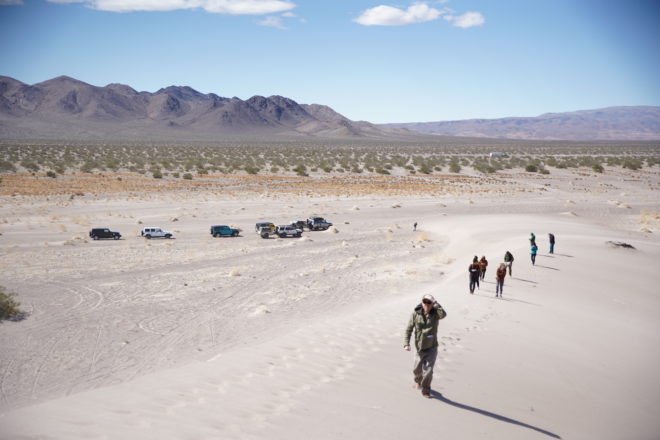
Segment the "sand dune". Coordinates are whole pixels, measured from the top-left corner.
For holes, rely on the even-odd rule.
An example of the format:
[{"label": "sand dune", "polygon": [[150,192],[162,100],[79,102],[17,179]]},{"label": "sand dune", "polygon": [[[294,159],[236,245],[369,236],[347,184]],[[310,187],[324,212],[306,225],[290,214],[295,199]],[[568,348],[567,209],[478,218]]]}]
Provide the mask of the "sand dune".
[{"label": "sand dune", "polygon": [[[547,193],[470,195],[473,205],[455,197],[402,196],[291,198],[287,204],[261,198],[203,200],[196,194],[172,207],[167,197],[139,202],[88,200],[62,208],[38,198],[29,206],[17,203],[1,208],[3,284],[17,291],[30,314],[28,320],[0,325],[2,410],[0,429],[3,438],[133,438],[156,439],[244,438],[399,439],[442,435],[449,438],[576,439],[653,438],[659,432],[660,388],[654,378],[660,368],[657,275],[653,267],[660,257],[660,243],[655,232],[639,232],[640,224],[654,230],[652,213],[660,209],[651,191],[618,198],[612,191],[584,197],[565,186]],[[412,387],[412,354],[403,350],[402,332],[411,311],[424,293],[432,293],[449,313],[440,328],[441,344],[430,401]],[[313,211],[330,218],[340,232],[305,233],[306,239],[260,239],[249,227],[258,220],[289,221]],[[486,255],[491,264],[476,295],[468,294],[467,266],[473,255]],[[506,277],[503,300],[494,298],[494,269],[507,249],[515,255],[512,278]],[[127,233],[121,241],[85,242],[86,224],[111,224]],[[174,240],[146,241],[132,232],[136,220],[177,230]],[[214,239],[207,232],[208,225],[221,220],[243,226],[242,237]],[[541,250],[534,268],[529,260],[527,235],[534,230]],[[546,232],[557,235],[556,254],[548,255]],[[636,249],[615,248],[605,243],[611,240],[632,243]],[[621,209],[607,200],[619,200],[632,208]],[[565,215],[569,198],[574,215]]]}]

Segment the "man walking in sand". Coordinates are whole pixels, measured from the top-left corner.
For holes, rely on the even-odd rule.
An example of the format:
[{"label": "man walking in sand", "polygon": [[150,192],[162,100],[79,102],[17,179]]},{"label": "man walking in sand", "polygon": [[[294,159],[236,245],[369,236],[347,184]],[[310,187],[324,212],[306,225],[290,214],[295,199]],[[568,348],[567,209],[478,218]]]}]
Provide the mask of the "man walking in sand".
[{"label": "man walking in sand", "polygon": [[549,244],[550,248],[549,252],[550,254],[554,254],[555,237],[554,234],[550,233],[548,234],[549,238]]},{"label": "man walking in sand", "polygon": [[414,328],[415,335],[415,344],[416,352],[413,371],[414,379],[417,389],[421,389],[422,396],[429,398],[431,397],[431,383],[433,375],[433,369],[437,356],[438,339],[437,339],[438,321],[446,317],[446,313],[440,304],[438,304],[432,295],[427,294],[423,296],[421,303],[415,307],[406,328],[404,342],[404,349],[410,352],[410,340]]},{"label": "man walking in sand", "polygon": [[509,276],[512,276],[512,264],[514,260],[514,258],[510,251],[507,250],[504,257],[504,261],[509,271]]},{"label": "man walking in sand", "polygon": [[414,229],[412,230],[416,231],[418,223],[416,222],[415,221],[413,227]]}]

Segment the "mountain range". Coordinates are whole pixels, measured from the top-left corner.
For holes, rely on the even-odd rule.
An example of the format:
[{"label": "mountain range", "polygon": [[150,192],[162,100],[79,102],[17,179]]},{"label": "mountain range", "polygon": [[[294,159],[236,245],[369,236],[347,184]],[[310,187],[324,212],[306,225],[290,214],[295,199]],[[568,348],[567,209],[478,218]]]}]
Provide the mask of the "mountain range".
[{"label": "mountain range", "polygon": [[562,113],[549,113],[534,117],[511,117],[496,119],[478,119],[451,121],[387,124],[389,127],[405,128],[418,133],[451,136],[541,140],[570,140],[574,141],[597,140],[660,140],[660,107],[652,106],[621,106]]},{"label": "mountain range", "polygon": [[305,105],[281,96],[254,96],[246,100],[221,97],[212,93],[204,94],[186,86],[169,86],[154,93],[137,91],[124,84],[110,84],[104,87],[94,86],[63,75],[34,85],[28,85],[9,77],[0,76],[0,137],[6,139],[29,138],[55,138],[62,139],[101,138],[212,139],[218,136],[247,135],[264,136],[315,136],[333,138],[353,137],[382,138],[410,134],[407,130],[385,127],[361,121],[352,121],[326,106],[317,104]]},{"label": "mountain range", "polygon": [[[171,86],[152,93],[144,91],[139,92],[126,85],[113,83],[103,87],[94,86],[70,77],[62,76],[31,85],[6,76],[0,76],[0,139],[161,140],[215,140],[248,135],[260,137],[331,138],[403,140],[431,139],[430,135],[509,139],[558,140],[660,140],[660,107],[641,106],[633,107],[614,107],[565,113],[549,113],[536,117],[469,120],[378,125],[363,121],[352,121],[325,105],[301,104],[282,96],[254,96],[246,100],[222,97],[212,93],[204,94],[186,86]],[[397,105],[386,101],[382,105]]]}]

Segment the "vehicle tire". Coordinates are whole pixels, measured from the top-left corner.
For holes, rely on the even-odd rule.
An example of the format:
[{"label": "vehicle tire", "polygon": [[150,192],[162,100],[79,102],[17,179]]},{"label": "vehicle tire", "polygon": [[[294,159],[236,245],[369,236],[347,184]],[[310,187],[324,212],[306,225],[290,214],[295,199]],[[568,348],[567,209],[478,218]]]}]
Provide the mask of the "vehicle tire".
[{"label": "vehicle tire", "polygon": [[91,237],[94,239],[92,240],[98,240],[99,238],[99,237],[95,235]]},{"label": "vehicle tire", "polygon": [[216,233],[214,234],[213,235],[214,238],[218,238],[219,236],[220,235]]},{"label": "vehicle tire", "polygon": [[281,238],[285,238],[286,236],[286,234],[279,234],[277,235]]},{"label": "vehicle tire", "polygon": [[270,236],[266,233],[262,233],[261,236],[262,239],[268,239],[269,237]]},{"label": "vehicle tire", "polygon": [[149,234],[147,234],[144,236],[148,239],[150,239],[153,237]]},{"label": "vehicle tire", "polygon": [[235,232],[232,232],[231,236],[234,237],[238,236],[238,232],[234,231]]},{"label": "vehicle tire", "polygon": [[297,237],[301,237],[302,234],[301,233],[297,233],[296,236]]},{"label": "vehicle tire", "polygon": [[120,238],[120,236],[114,236],[114,238],[113,236],[114,240],[119,240]]},{"label": "vehicle tire", "polygon": [[172,238],[172,235],[170,234],[168,234],[164,236],[166,237],[164,238],[168,239]]}]

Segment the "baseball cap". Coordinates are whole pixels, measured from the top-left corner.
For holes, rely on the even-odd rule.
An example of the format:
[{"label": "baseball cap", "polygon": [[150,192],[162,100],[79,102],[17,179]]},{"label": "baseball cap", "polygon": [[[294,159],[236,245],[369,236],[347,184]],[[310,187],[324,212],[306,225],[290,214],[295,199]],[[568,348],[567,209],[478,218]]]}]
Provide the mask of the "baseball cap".
[{"label": "baseball cap", "polygon": [[422,300],[430,300],[431,302],[435,302],[435,298],[431,295],[429,294],[427,294],[423,296]]}]

